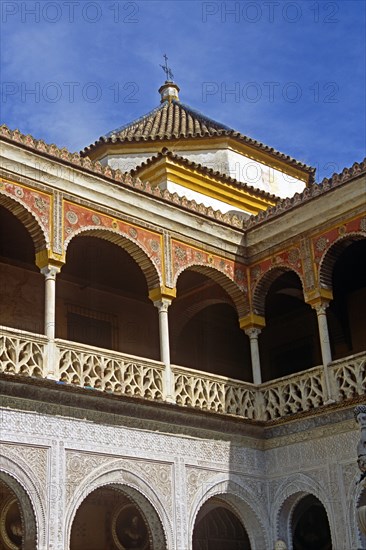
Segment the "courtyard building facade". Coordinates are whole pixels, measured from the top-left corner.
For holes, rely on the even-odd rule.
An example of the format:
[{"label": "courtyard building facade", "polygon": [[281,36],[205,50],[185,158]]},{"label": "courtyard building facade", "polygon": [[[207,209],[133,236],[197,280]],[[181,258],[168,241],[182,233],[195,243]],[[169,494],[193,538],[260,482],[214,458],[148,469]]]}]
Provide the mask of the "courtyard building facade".
[{"label": "courtyard building facade", "polygon": [[357,508],[366,504],[366,491],[359,482],[356,448],[360,433],[352,409],[365,401],[366,379],[366,159],[317,184],[312,168],[203,115],[180,101],[178,85],[167,80],[159,89],[161,104],[143,117],[102,137],[78,155],[2,126],[0,130],[0,376],[2,421],[0,455],[0,547],[9,550],[280,550],[365,550],[366,539],[357,522]]}]

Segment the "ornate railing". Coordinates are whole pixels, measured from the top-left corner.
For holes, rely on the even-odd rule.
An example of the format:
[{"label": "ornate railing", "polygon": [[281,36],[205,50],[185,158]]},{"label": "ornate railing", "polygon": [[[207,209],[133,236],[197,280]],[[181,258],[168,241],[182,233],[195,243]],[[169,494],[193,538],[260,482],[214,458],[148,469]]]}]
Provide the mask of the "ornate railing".
[{"label": "ornate railing", "polygon": [[44,336],[0,326],[0,372],[11,374],[19,374],[27,376],[41,377],[46,376],[46,354],[47,338]]},{"label": "ornate railing", "polygon": [[0,326],[0,373],[56,379],[67,384],[123,395],[147,399],[174,402],[178,405],[251,419],[272,420],[317,408],[330,402],[340,401],[366,394],[366,351],[331,363],[326,369],[321,366],[258,385],[248,383],[179,366],[173,366],[168,371],[160,362],[62,340],[48,341],[45,336]]},{"label": "ornate railing", "polygon": [[333,362],[329,367],[329,369],[335,394],[334,398],[338,401],[366,394],[366,353],[364,352]]},{"label": "ornate railing", "polygon": [[203,372],[175,366],[173,367],[175,400],[177,404],[216,412],[236,415],[251,419],[255,418],[256,402],[256,395],[257,391],[255,386],[251,384],[215,375],[211,375]]},{"label": "ornate railing", "polygon": [[58,376],[60,381],[67,383],[114,393],[156,400],[163,400],[163,365],[157,362],[106,350],[94,349],[89,346],[64,341],[56,340],[56,345],[59,354],[58,365]]},{"label": "ornate railing", "polygon": [[263,405],[265,421],[274,419],[319,407],[324,404],[327,399],[324,371],[323,367],[316,367],[306,371],[271,381],[261,385],[259,389],[263,396],[264,401]]}]

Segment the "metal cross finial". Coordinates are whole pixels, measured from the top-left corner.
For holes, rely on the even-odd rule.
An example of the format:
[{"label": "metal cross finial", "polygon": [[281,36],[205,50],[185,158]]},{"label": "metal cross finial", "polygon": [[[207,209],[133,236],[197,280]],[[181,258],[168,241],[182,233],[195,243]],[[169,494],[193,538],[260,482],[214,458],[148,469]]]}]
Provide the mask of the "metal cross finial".
[{"label": "metal cross finial", "polygon": [[168,66],[168,58],[166,54],[163,55],[163,56],[165,60],[165,65],[160,65],[166,75],[166,79],[170,81],[172,81],[174,77],[174,76],[171,69]]}]

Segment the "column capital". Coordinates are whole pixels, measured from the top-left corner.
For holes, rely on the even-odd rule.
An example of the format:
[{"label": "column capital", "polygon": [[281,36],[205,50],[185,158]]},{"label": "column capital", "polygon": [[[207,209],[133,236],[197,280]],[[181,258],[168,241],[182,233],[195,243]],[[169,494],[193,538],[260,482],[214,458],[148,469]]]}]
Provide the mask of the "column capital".
[{"label": "column capital", "polygon": [[262,330],[261,329],[265,327],[265,319],[263,316],[257,315],[253,313],[251,313],[247,315],[247,316],[239,318],[239,322],[240,328],[246,332],[247,329],[251,329],[253,328]]},{"label": "column capital", "polygon": [[41,268],[40,271],[45,277],[47,279],[55,279],[56,276],[59,272],[60,274],[61,269],[60,267],[52,265],[48,265]]},{"label": "column capital", "polygon": [[162,312],[167,312],[170,305],[171,305],[172,301],[173,300],[169,299],[164,298],[160,300],[158,300],[153,302],[154,306],[158,308],[160,314]]},{"label": "column capital", "polygon": [[54,254],[51,250],[45,249],[36,253],[35,263],[42,273],[42,269],[51,266],[56,268],[57,267],[60,271],[65,262],[64,255]]},{"label": "column capital", "polygon": [[326,309],[328,308],[330,302],[328,301],[323,300],[323,301],[313,304],[312,303],[312,308],[316,310],[317,315],[321,315],[326,313]]},{"label": "column capital", "polygon": [[318,288],[305,294],[305,302],[315,309],[318,304],[325,303],[329,304],[329,302],[333,300],[333,293],[331,289],[322,288]]},{"label": "column capital", "polygon": [[255,327],[252,327],[244,329],[245,334],[251,339],[257,339],[259,335],[261,332],[261,328]]},{"label": "column capital", "polygon": [[155,306],[155,302],[169,301],[169,305],[176,296],[176,288],[170,288],[163,286],[152,289],[152,290],[149,291],[149,297],[153,302]]}]

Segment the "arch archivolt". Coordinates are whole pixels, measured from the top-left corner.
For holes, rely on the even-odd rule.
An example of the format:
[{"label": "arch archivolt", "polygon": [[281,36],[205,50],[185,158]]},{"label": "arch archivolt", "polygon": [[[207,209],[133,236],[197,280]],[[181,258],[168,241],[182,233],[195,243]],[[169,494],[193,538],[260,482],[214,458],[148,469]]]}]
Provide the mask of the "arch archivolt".
[{"label": "arch archivolt", "polygon": [[229,296],[238,313],[239,318],[248,314],[249,310],[247,291],[240,288],[236,282],[224,272],[213,265],[207,266],[207,264],[199,263],[193,263],[180,268],[175,274],[174,281],[174,286],[176,286],[179,277],[184,271],[189,270],[205,275],[209,278],[217,283]]},{"label": "arch archivolt", "polygon": [[26,228],[34,244],[36,253],[50,247],[50,222],[51,200],[50,196],[18,185],[0,181],[0,204],[12,213]]},{"label": "arch archivolt", "polygon": [[315,244],[319,247],[319,243],[321,243],[321,248],[324,247],[322,254],[318,259],[318,285],[323,288],[332,289],[332,279],[334,267],[338,259],[344,250],[353,242],[364,239],[366,238],[366,220],[365,222],[365,230],[362,232],[349,232],[345,234],[343,233],[332,241],[324,236],[320,237]]},{"label": "arch archivolt", "polygon": [[[141,475],[141,470],[133,463],[117,460],[112,462],[108,462],[91,471],[87,476],[83,476],[82,481],[75,486],[71,478],[68,482],[68,503],[65,518],[65,532],[69,547],[73,521],[78,510],[85,500],[93,491],[108,486],[120,491],[128,497],[137,505],[145,519],[151,533],[154,548],[162,549],[175,547],[171,515],[167,513],[170,507],[163,497],[152,485],[150,475]],[[169,499],[171,500],[172,495],[170,490]]]},{"label": "arch archivolt", "polygon": [[77,229],[71,234],[67,238],[64,242],[65,254],[68,246],[73,239],[78,236],[91,236],[103,239],[115,244],[126,251],[137,263],[145,276],[149,290],[159,287],[162,283],[163,278],[161,270],[161,260],[157,262],[156,258],[152,258],[139,242],[117,229],[107,229],[92,225],[83,227]]},{"label": "arch archivolt", "polygon": [[286,264],[277,264],[257,276],[252,292],[252,304],[253,310],[256,315],[265,316],[265,302],[267,294],[272,283],[281,275],[286,272],[291,271],[297,275],[301,283],[303,294],[305,287],[302,273]]},{"label": "arch archivolt", "polygon": [[237,476],[228,476],[224,474],[219,476],[215,475],[199,488],[192,501],[188,519],[188,531],[190,534],[190,547],[192,547],[193,532],[198,515],[203,506],[212,498],[216,498],[225,506],[234,512],[246,530],[249,538],[252,550],[263,550],[263,548],[269,548],[269,539],[266,526],[269,525],[269,520],[264,503],[262,505],[258,494],[251,490],[250,486]]},{"label": "arch archivolt", "polygon": [[298,503],[307,495],[312,495],[318,499],[324,507],[327,514],[333,545],[336,546],[334,538],[336,532],[336,528],[332,504],[331,500],[323,486],[309,476],[304,474],[298,473],[287,477],[278,487],[274,495],[273,502],[272,515],[275,519],[273,536],[275,541],[279,539],[283,540],[287,543],[289,548],[292,548],[292,520],[295,509]]},{"label": "arch archivolt", "polygon": [[42,498],[40,487],[34,481],[34,473],[25,464],[23,460],[21,464],[17,460],[1,455],[1,460],[0,479],[11,489],[18,499],[25,531],[25,535],[23,543],[24,550],[33,550],[35,540],[38,548],[46,548],[47,534],[46,530],[47,526],[46,515],[46,509],[44,501],[44,495]]}]

